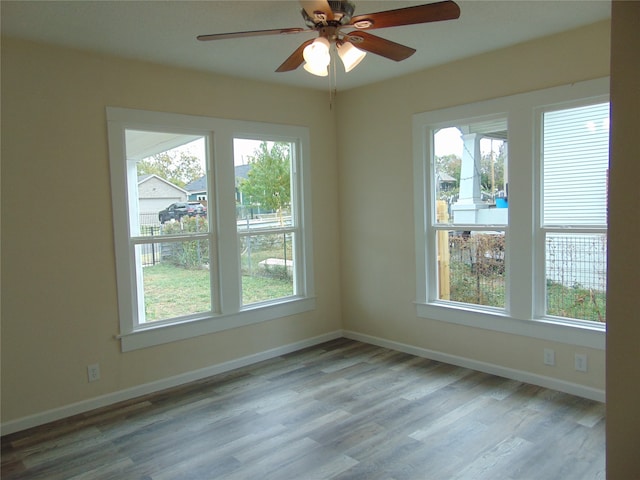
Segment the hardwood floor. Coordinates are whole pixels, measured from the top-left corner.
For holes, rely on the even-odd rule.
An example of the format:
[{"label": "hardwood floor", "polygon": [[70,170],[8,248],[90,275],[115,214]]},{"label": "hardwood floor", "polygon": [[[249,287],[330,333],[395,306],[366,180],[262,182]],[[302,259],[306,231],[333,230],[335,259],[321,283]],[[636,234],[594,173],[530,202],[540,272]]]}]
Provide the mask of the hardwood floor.
[{"label": "hardwood floor", "polygon": [[116,479],[120,480],[211,479],[290,479],[501,480],[604,479],[605,451],[604,404],[346,339],[340,339],[164,392],[144,397],[2,438],[2,479]]}]

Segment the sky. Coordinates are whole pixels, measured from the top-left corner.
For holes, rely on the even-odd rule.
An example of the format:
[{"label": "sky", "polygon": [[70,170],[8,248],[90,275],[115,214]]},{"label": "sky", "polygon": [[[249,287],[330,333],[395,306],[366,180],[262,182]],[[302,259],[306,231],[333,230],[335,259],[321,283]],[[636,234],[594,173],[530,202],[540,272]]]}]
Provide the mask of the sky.
[{"label": "sky", "polygon": [[439,157],[451,154],[455,154],[460,157],[462,156],[463,144],[460,131],[454,127],[440,129],[434,136],[434,145],[435,155]]},{"label": "sky", "polygon": [[[440,129],[435,136],[435,152],[436,156],[442,156],[450,154],[455,154],[461,157],[463,145],[460,132],[456,127]],[[234,139],[234,165],[240,165],[248,163],[248,159],[260,144],[262,140]],[[201,159],[204,170],[204,139],[200,139],[178,148],[178,150]]]},{"label": "sky", "polygon": [[[248,157],[251,156],[262,141],[260,140],[238,139],[234,139],[234,165],[248,164]],[[204,138],[202,138],[184,145],[175,149],[177,151],[186,153],[188,155],[192,155],[200,159],[201,159],[203,169],[204,171],[205,157]]]},{"label": "sky", "polygon": [[[434,136],[434,145],[435,155],[439,157],[451,154],[455,154],[462,159],[463,147],[463,142],[460,130],[456,127],[447,127],[439,130]],[[500,140],[491,141],[489,138],[483,138],[480,143],[481,155],[491,154],[492,148],[495,155],[499,154],[500,145],[504,142]]]}]

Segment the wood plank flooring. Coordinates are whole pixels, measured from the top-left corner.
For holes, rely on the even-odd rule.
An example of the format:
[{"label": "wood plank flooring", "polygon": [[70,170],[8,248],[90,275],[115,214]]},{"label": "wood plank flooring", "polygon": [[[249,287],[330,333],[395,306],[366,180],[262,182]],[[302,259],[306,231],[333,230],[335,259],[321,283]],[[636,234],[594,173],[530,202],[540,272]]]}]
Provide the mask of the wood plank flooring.
[{"label": "wood plank flooring", "polygon": [[80,479],[155,480],[250,479],[483,480],[584,480],[605,478],[605,435],[604,404],[350,340],[340,339],[164,392],[144,397],[2,438],[2,479]]}]

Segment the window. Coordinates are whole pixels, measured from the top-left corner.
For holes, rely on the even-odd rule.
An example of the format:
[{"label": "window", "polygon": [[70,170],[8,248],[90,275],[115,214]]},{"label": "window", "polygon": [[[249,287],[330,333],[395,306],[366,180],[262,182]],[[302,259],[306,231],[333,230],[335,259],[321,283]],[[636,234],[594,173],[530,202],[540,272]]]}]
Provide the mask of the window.
[{"label": "window", "polygon": [[507,171],[507,122],[505,118],[487,118],[454,126],[431,130],[434,153],[431,174],[432,189],[431,204],[436,209],[432,213],[430,239],[435,247],[438,266],[434,273],[437,277],[432,283],[437,290],[432,297],[441,300],[493,307],[505,309],[505,254],[506,228],[508,224]]},{"label": "window", "polygon": [[600,103],[571,108],[544,111],[542,115],[542,170],[543,186],[541,238],[544,242],[545,260],[545,314],[595,322],[605,322],[607,201],[607,181],[609,146],[609,103]]},{"label": "window", "polygon": [[308,131],[303,128],[109,108],[108,116],[121,340],[125,351],[249,324],[314,309],[311,255],[308,161]]},{"label": "window", "polygon": [[608,163],[608,79],[602,79],[414,115],[414,177],[417,273],[417,313],[421,317],[551,340],[558,340],[594,348],[604,348],[604,302],[606,278],[606,183]]},{"label": "window", "polygon": [[165,131],[150,131],[125,128],[127,211],[129,230],[128,240],[136,278],[134,295],[138,304],[133,320],[138,327],[175,318],[186,318],[216,309],[209,255],[215,251],[214,238],[211,234],[206,208],[201,202],[188,202],[189,193],[184,187],[191,180],[205,175],[208,136]]},{"label": "window", "polygon": [[249,155],[241,155],[238,163],[235,167],[235,180],[237,191],[237,223],[242,275],[242,305],[248,305],[276,299],[293,295],[298,288],[295,282],[295,263],[298,256],[297,247],[298,232],[295,205],[296,190],[292,189],[291,174],[291,158],[296,155],[295,144],[290,142],[266,141],[234,138],[234,149],[238,151],[253,150]]}]

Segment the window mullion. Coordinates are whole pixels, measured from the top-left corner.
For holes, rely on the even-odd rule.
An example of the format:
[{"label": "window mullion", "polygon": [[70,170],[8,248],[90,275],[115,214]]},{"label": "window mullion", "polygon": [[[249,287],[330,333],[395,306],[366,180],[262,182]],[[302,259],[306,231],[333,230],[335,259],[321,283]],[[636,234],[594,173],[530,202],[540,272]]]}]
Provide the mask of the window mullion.
[{"label": "window mullion", "polygon": [[522,319],[531,319],[533,314],[534,270],[537,253],[533,236],[535,187],[533,160],[534,156],[533,149],[534,141],[530,133],[534,131],[534,119],[529,108],[518,106],[509,111],[509,157],[514,160],[509,163],[509,226],[507,238],[507,270],[506,274],[507,294],[507,309],[512,317]]},{"label": "window mullion", "polygon": [[241,279],[235,202],[223,201],[227,199],[235,199],[235,179],[233,145],[233,132],[222,127],[215,133],[218,140],[214,142],[213,175],[214,187],[216,193],[218,232],[218,253],[220,285],[220,312],[225,314],[241,311]]}]

